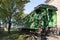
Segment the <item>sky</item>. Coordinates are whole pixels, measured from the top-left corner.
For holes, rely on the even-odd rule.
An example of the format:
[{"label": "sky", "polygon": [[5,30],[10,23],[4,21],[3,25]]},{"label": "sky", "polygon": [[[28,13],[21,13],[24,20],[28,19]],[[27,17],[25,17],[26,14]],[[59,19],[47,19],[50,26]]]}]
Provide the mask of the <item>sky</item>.
[{"label": "sky", "polygon": [[25,5],[24,10],[25,8],[24,13],[28,14],[33,11],[35,7],[41,4],[44,4],[45,0],[30,0],[30,2],[26,4]]}]

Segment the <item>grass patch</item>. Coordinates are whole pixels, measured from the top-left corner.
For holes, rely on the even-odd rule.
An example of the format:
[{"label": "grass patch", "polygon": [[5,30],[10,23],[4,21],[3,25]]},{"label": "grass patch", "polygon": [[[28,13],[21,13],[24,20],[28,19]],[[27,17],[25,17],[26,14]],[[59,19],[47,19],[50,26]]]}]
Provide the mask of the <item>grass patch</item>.
[{"label": "grass patch", "polygon": [[16,31],[11,31],[11,33],[9,35],[7,31],[4,32],[3,31],[0,35],[0,40],[4,40],[11,39],[17,39],[19,37],[19,33]]}]

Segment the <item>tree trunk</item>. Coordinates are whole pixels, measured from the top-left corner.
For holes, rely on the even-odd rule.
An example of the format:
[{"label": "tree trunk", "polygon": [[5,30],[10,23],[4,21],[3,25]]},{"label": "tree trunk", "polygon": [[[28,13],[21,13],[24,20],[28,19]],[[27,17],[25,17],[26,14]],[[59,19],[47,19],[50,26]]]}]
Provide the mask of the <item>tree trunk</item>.
[{"label": "tree trunk", "polygon": [[9,33],[10,33],[11,25],[11,20],[9,20],[8,32]]},{"label": "tree trunk", "polygon": [[41,34],[41,40],[47,40],[46,35],[46,28],[43,28]]}]

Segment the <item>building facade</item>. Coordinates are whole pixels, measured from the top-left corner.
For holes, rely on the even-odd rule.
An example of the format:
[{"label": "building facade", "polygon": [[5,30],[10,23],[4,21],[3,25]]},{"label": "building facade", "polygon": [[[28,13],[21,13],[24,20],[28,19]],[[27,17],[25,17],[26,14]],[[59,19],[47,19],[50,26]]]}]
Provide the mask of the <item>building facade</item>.
[{"label": "building facade", "polygon": [[52,5],[56,7],[57,7],[58,11],[57,12],[57,27],[60,28],[60,0],[46,0],[46,2],[45,0],[46,4]]}]

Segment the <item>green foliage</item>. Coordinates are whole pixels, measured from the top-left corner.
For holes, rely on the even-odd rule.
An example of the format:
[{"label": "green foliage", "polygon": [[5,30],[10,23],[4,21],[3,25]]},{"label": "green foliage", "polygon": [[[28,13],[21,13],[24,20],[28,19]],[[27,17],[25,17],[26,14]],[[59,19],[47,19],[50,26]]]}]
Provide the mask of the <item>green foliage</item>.
[{"label": "green foliage", "polygon": [[39,24],[38,26],[38,20],[37,22],[38,18],[38,13],[37,15],[35,11],[33,12],[32,13],[28,15],[23,19],[25,23],[25,27],[28,28],[34,28],[32,29],[37,28],[38,28]]},{"label": "green foliage", "polygon": [[[37,6],[35,11],[37,11],[35,12],[41,16],[41,19],[40,20],[42,21],[42,25],[41,23],[42,27],[55,27],[57,22],[58,21],[54,18],[57,18],[57,13],[56,15],[57,8],[51,5],[42,4],[38,6]],[[55,21],[54,22],[54,20],[55,20]]]},{"label": "green foliage", "polygon": [[25,17],[25,19],[26,23],[25,21],[26,25],[25,23],[26,27],[31,28],[39,28],[40,26],[44,28],[45,27],[55,27],[56,25],[57,19],[56,21],[57,15],[56,13],[57,9],[57,8],[53,6],[49,5],[46,5],[42,4],[38,6],[37,6],[36,10],[35,10],[29,14],[29,15]]},{"label": "green foliage", "polygon": [[[9,25],[8,29],[10,30],[12,22],[11,23],[12,18],[14,22],[17,22],[21,20],[22,19],[21,15],[23,14],[24,6],[25,2],[26,4],[27,2],[20,0],[0,0],[0,21],[1,19],[4,23],[8,23]],[[26,0],[26,1],[27,1],[28,0]],[[17,21],[14,21],[15,20]]]},{"label": "green foliage", "polygon": [[16,39],[20,36],[17,34],[13,34],[10,36],[11,37],[9,38]]},{"label": "green foliage", "polygon": [[13,32],[10,34],[9,34],[5,31],[2,33],[0,33],[0,40],[17,40],[19,36],[19,33]]},{"label": "green foliage", "polygon": [[25,40],[25,39],[24,35],[20,35],[18,39],[19,40]]},{"label": "green foliage", "polygon": [[[21,18],[22,13],[23,14],[24,7],[23,9],[25,2],[26,1],[28,1],[26,0],[24,1],[20,0],[0,0],[0,6],[1,4],[0,11],[0,19],[4,18],[4,20],[11,20],[9,19],[13,18],[17,20],[19,19],[20,21]],[[19,12],[17,12],[18,9]],[[27,3],[28,2],[26,2],[26,3]],[[18,17],[18,18],[17,19],[17,17]]]}]

